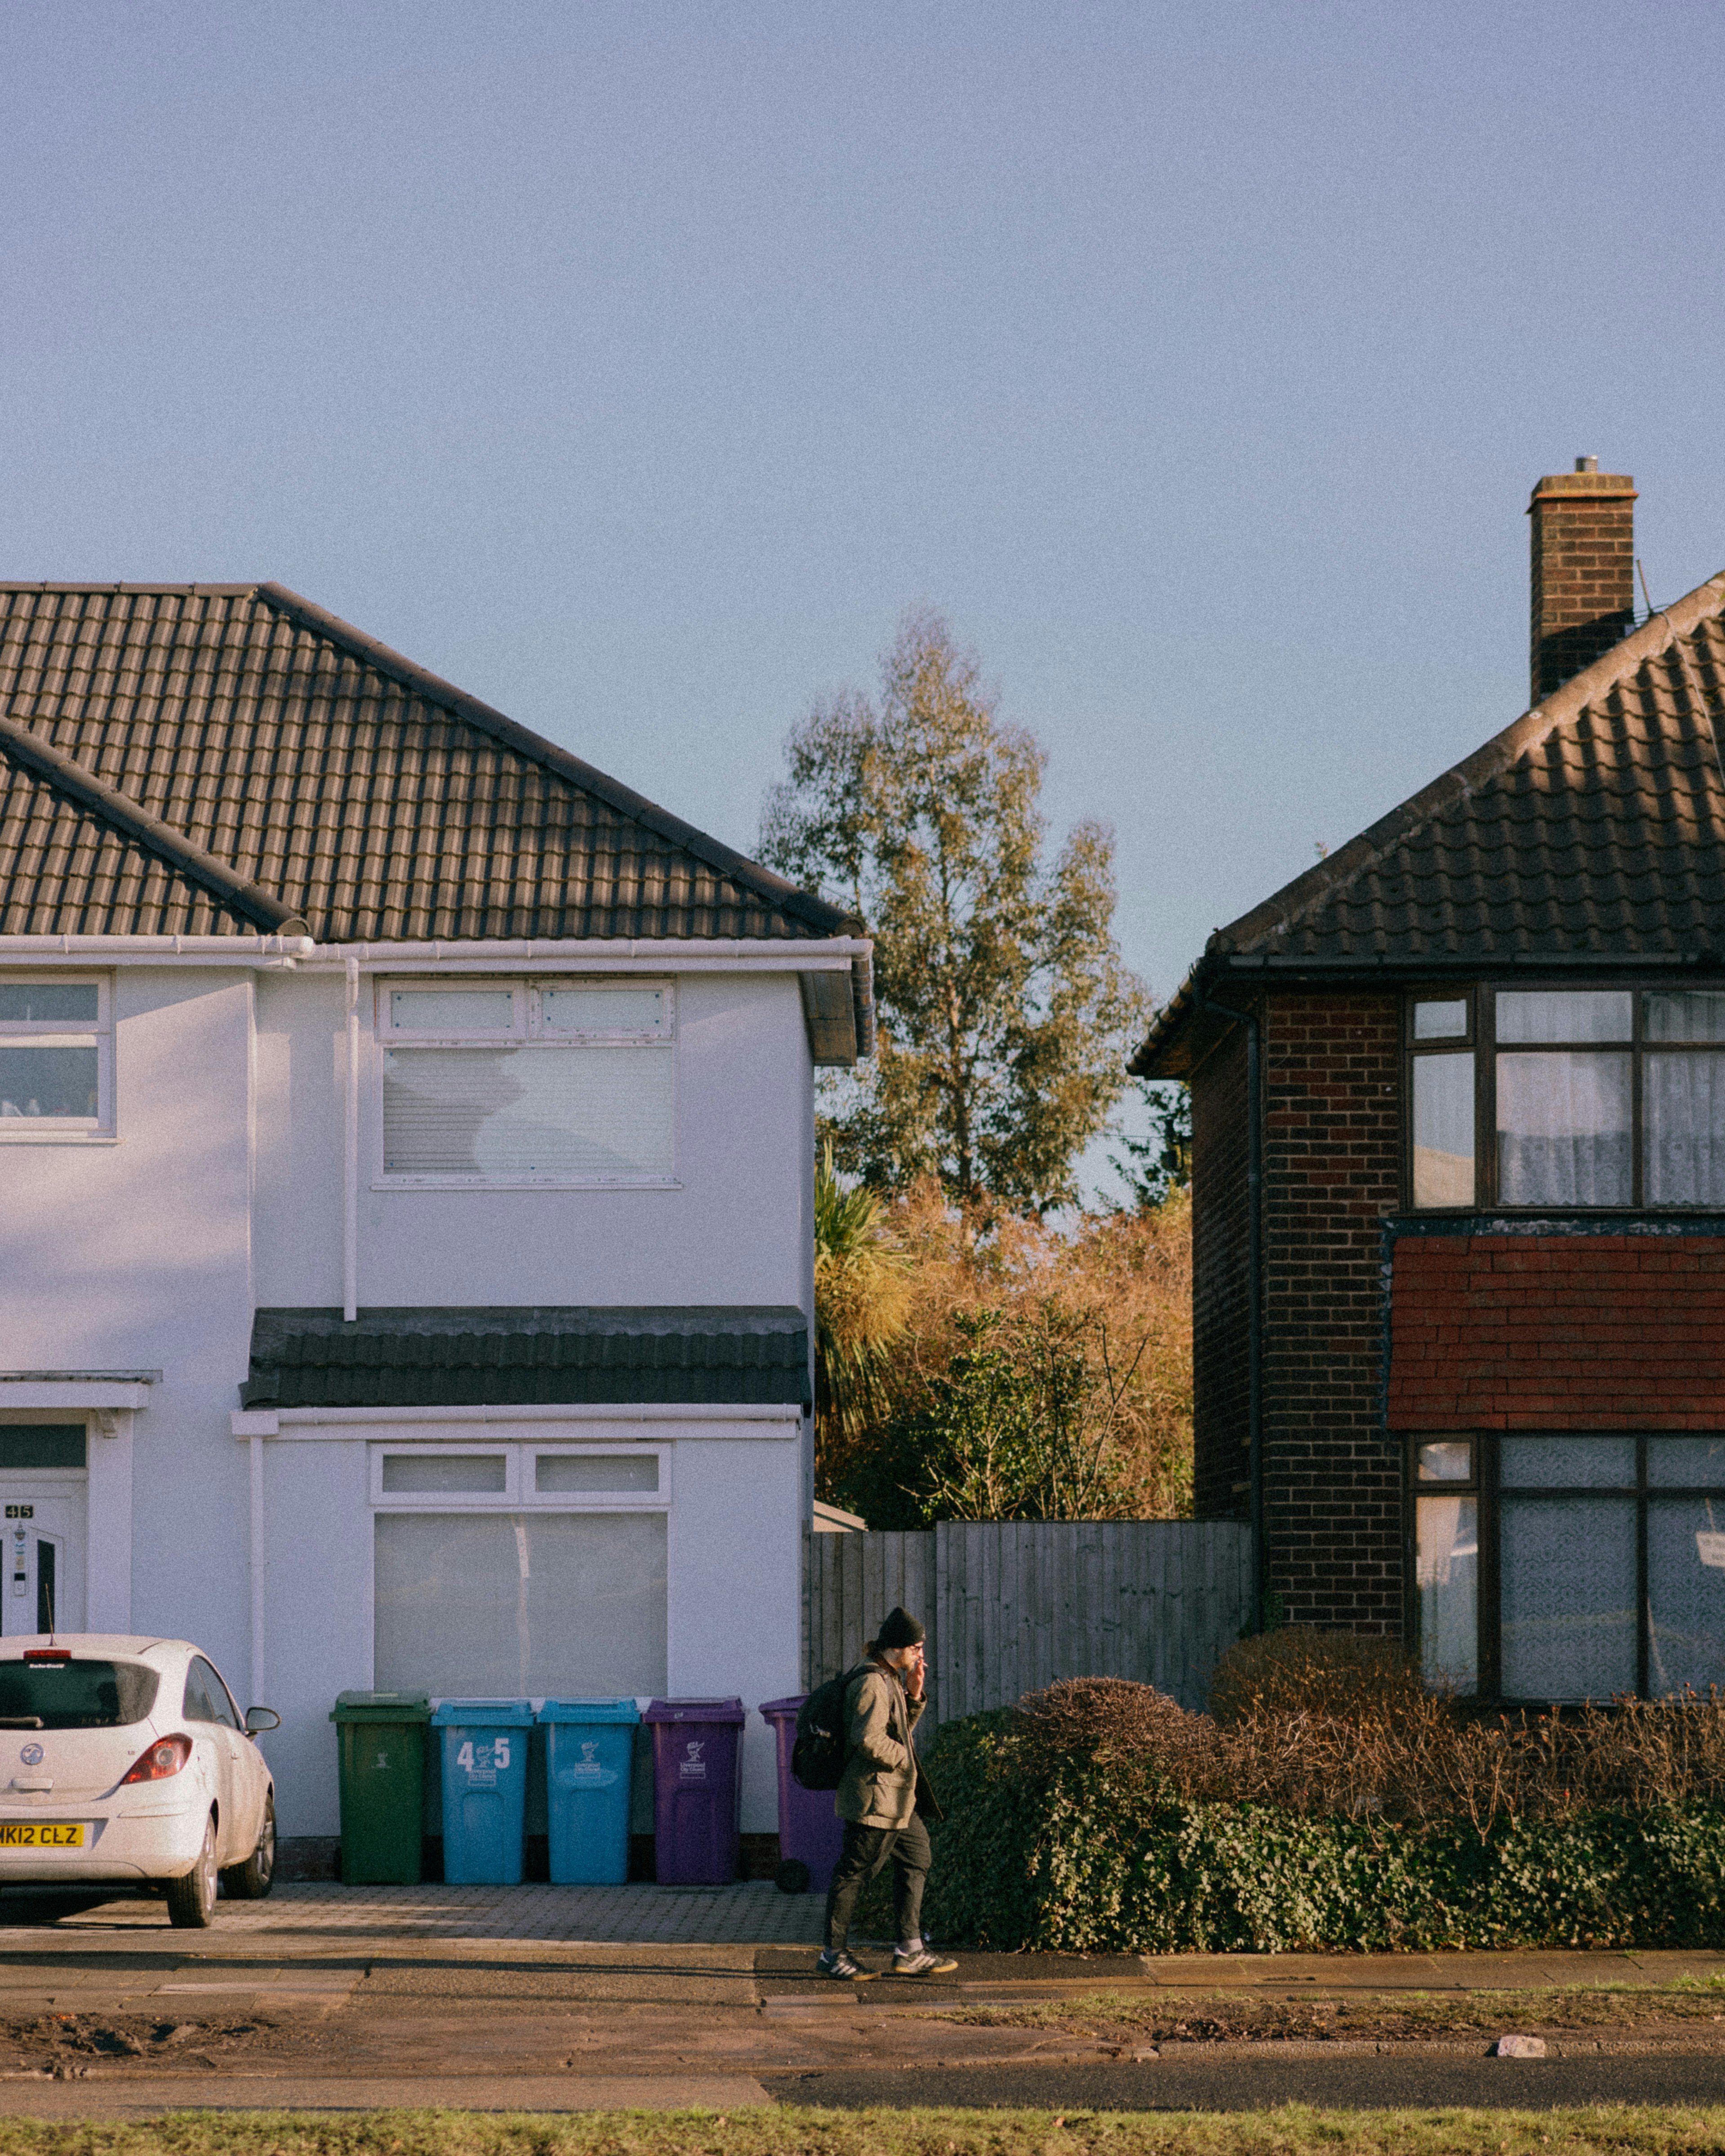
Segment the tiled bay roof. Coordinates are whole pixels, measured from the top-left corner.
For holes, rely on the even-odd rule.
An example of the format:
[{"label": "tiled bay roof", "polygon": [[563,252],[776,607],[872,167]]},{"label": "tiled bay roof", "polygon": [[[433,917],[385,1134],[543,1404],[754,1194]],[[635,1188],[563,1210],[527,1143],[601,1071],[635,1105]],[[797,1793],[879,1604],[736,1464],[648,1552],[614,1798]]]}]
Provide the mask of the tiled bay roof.
[{"label": "tiled bay roof", "polygon": [[1479,750],[1327,859],[1211,937],[1195,973],[1162,1014],[1133,1066],[1147,1075],[1181,1075],[1184,1043],[1199,998],[1224,977],[1245,973],[1360,973],[1640,961],[1725,960],[1725,572],[1645,624]]},{"label": "tiled bay roof", "polygon": [[254,1313],[249,1378],[240,1390],[246,1408],[675,1403],[807,1404],[809,1399],[808,1320],[792,1306],[363,1308],[348,1322],[338,1308],[264,1308]]},{"label": "tiled bay roof", "polygon": [[0,584],[0,935],[244,933],[299,920],[319,942],[501,938],[817,938],[845,932],[848,918],[283,588],[264,585],[150,587]]}]

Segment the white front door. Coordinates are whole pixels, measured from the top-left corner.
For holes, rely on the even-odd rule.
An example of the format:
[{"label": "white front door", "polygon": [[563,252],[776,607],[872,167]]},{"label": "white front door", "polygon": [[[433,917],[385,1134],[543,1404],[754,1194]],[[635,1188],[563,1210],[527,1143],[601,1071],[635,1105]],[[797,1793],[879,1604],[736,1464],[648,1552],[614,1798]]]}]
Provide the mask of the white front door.
[{"label": "white front door", "polygon": [[84,1630],[85,1604],[86,1496],[83,1476],[49,1471],[0,1474],[0,1532],[3,1532],[4,1580],[0,1580],[0,1635],[13,1636],[52,1632],[77,1632]]}]

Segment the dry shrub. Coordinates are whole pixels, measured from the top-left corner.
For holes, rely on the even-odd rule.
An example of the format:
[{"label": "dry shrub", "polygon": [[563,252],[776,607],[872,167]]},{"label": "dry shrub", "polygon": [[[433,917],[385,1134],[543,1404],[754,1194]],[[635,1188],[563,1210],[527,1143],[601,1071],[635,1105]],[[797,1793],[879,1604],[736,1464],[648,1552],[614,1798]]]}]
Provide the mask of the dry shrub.
[{"label": "dry shrub", "polygon": [[1425,1697],[1419,1668],[1400,1644],[1384,1638],[1300,1626],[1290,1626],[1242,1640],[1224,1654],[1212,1679],[1209,1697],[1211,1715],[1225,1727],[1261,1717],[1304,1713],[1347,1719],[1416,1712]]},{"label": "dry shrub", "polygon": [[1152,1686],[1118,1678],[1094,1677],[1062,1681],[1019,1702],[1019,1736],[1034,1753],[1098,1760],[1133,1759],[1154,1762],[1189,1784],[1203,1775],[1208,1755],[1214,1752],[1215,1730],[1206,1717],[1192,1714]]},{"label": "dry shrub", "polygon": [[1073,1680],[1025,1697],[1015,1728],[1029,1767],[1060,1756],[1147,1773],[1173,1795],[1189,1801],[1262,1804],[1298,1815],[1425,1821],[1465,1817],[1482,1831],[1501,1819],[1553,1818],[1601,1808],[1641,1810],[1725,1800],[1725,1699],[1714,1691],[1485,1719],[1456,1700],[1422,1689],[1405,1655],[1390,1643],[1292,1628],[1232,1650],[1212,1697],[1217,1716],[1191,1715],[1152,1687],[1111,1679]]}]

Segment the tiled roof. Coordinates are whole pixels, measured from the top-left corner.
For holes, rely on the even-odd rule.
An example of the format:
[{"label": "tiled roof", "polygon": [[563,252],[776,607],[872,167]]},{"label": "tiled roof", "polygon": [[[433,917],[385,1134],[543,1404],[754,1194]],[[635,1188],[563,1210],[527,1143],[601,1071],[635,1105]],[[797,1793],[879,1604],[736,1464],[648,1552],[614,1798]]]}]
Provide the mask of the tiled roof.
[{"label": "tiled roof", "polygon": [[1224,976],[1260,969],[1358,975],[1379,968],[1414,971],[1725,957],[1725,572],[1645,624],[1479,750],[1327,859],[1211,937],[1194,975],[1162,1014],[1133,1067],[1153,1075],[1180,1075],[1177,1047],[1200,993]]},{"label": "tiled roof", "polygon": [[254,1314],[249,1377],[239,1394],[244,1408],[690,1403],[808,1404],[809,1394],[807,1318],[793,1307],[517,1307],[362,1309],[347,1323],[338,1308],[265,1308]]},{"label": "tiled roof", "polygon": [[245,933],[297,920],[320,942],[518,938],[821,938],[852,927],[842,911],[802,891],[280,586],[0,585],[0,935]]}]

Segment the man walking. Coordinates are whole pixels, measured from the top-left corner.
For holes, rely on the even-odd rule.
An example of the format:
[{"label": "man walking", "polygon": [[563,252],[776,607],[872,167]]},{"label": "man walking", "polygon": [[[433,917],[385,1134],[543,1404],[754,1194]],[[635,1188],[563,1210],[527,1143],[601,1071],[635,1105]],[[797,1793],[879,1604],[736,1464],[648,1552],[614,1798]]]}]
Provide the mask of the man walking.
[{"label": "man walking", "polygon": [[911,1738],[925,1706],[924,1628],[898,1606],[887,1615],[866,1650],[868,1660],[845,1689],[846,1758],[834,1806],[845,1824],[842,1851],[832,1876],[826,1909],[826,1945],[817,1965],[823,1974],[839,1979],[865,1980],[876,1973],[861,1969],[848,1952],[849,1928],[859,1895],[890,1860],[894,1867],[894,1907],[897,1937],[892,1974],[907,1977],[951,1973],[958,1964],[931,1953],[922,1941],[920,1907],[932,1856],[922,1814],[941,1816]]}]

